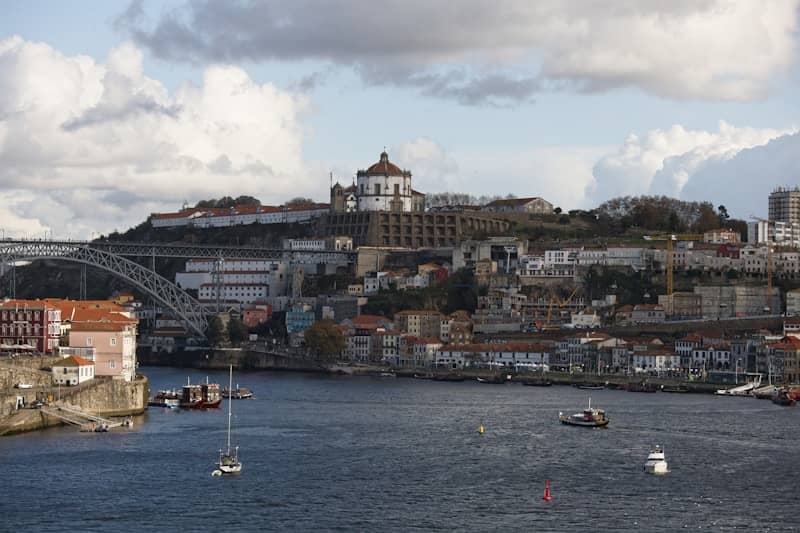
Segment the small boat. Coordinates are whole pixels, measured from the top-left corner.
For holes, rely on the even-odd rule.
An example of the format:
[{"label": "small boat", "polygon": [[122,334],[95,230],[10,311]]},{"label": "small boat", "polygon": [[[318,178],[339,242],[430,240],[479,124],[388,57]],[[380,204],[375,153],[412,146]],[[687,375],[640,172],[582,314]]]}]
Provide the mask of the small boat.
[{"label": "small boat", "polygon": [[669,472],[667,463],[665,459],[665,455],[663,449],[657,445],[650,451],[644,466],[644,471],[651,474],[658,475],[665,474]]},{"label": "small boat", "polygon": [[133,426],[133,422],[131,418],[132,417],[126,417],[122,424],[123,427],[132,428]]},{"label": "small boat", "polygon": [[223,399],[251,399],[253,395],[252,391],[246,387],[240,387],[237,383],[237,387],[231,391],[227,388],[223,388],[221,394]]},{"label": "small boat", "polygon": [[591,399],[589,399],[589,405],[583,412],[570,415],[565,415],[559,411],[559,419],[563,424],[586,427],[606,427],[610,421],[606,415],[604,409],[591,408]]},{"label": "small boat", "polygon": [[430,380],[434,378],[432,374],[420,374],[416,373],[412,375],[414,379],[426,380]]},{"label": "small boat", "polygon": [[785,387],[777,390],[775,394],[772,397],[772,402],[778,405],[785,406],[792,406],[796,405],[796,400],[790,395],[789,391]]},{"label": "small boat", "polygon": [[685,393],[689,392],[688,388],[681,386],[662,386],[661,390],[662,392],[671,393]]},{"label": "small boat", "polygon": [[600,390],[605,389],[605,385],[603,384],[585,383],[578,383],[574,386],[580,389],[587,390]]},{"label": "small boat", "polygon": [[397,377],[395,373],[390,371],[386,372],[381,372],[379,373],[379,377],[390,378],[395,378]]},{"label": "small boat", "polygon": [[752,391],[752,395],[757,399],[771,399],[777,393],[778,389],[775,385],[767,385],[766,386],[757,388]]},{"label": "small boat", "polygon": [[148,402],[148,406],[170,408],[178,408],[180,404],[180,394],[174,390],[161,390],[154,395],[152,399]]},{"label": "small boat", "polygon": [[[242,468],[242,464],[239,460],[238,455],[238,446],[231,448],[231,441],[232,400],[228,399],[228,406],[227,443],[225,453],[221,448],[219,452],[219,458],[216,469],[212,472],[212,476],[216,477],[221,476],[241,475]],[[229,366],[229,390],[232,390],[232,365]]]},{"label": "small boat", "polygon": [[504,384],[508,382],[508,377],[504,375],[496,375],[489,378],[477,377],[476,379],[479,383],[488,384]]}]

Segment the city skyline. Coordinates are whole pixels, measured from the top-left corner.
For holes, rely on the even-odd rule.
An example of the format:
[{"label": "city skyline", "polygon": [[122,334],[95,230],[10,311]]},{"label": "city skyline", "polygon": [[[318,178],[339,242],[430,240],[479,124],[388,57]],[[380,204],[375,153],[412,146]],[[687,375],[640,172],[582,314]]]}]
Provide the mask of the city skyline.
[{"label": "city skyline", "polygon": [[427,193],[451,191],[541,197],[565,209],[592,207],[617,195],[661,194],[725,205],[735,218],[767,214],[767,195],[776,186],[797,184],[798,143],[797,1],[756,4],[722,1],[699,4],[616,2],[611,6],[589,3],[465,2],[456,15],[443,5],[418,2],[357,4],[188,2],[184,3],[11,3],[0,28],[0,178],[3,184],[0,224],[6,235],[51,234],[76,237],[125,229],[144,220],[150,213],[174,211],[185,201],[248,193],[274,205],[299,195],[327,202],[330,172],[345,185],[386,147],[392,161],[413,172],[416,188]]}]

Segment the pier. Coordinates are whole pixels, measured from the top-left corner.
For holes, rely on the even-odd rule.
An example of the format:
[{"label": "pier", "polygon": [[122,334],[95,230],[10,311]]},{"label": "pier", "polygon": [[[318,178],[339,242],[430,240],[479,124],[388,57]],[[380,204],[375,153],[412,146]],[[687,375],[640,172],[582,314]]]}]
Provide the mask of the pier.
[{"label": "pier", "polygon": [[74,407],[59,406],[55,405],[53,406],[45,406],[41,407],[41,412],[46,415],[56,418],[68,424],[78,426],[83,430],[93,426],[93,424],[100,427],[104,427],[108,429],[120,427],[122,422],[106,419]]}]

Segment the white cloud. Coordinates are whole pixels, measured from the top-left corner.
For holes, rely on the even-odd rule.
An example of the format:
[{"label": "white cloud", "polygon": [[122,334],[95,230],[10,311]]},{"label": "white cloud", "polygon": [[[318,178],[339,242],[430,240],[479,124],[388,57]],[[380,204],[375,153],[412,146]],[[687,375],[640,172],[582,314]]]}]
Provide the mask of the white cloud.
[{"label": "white cloud", "polygon": [[284,91],[270,84],[255,84],[241,68],[214,65],[205,69],[202,86],[184,85],[172,94],[158,81],[144,76],[141,51],[128,42],[111,51],[105,65],[85,56],[65,56],[47,45],[14,37],[0,41],[0,180],[6,196],[5,212],[0,211],[0,225],[24,234],[25,227],[56,229],[63,234],[88,236],[90,229],[107,232],[115,228],[123,229],[141,221],[148,210],[173,210],[183,202],[224,195],[250,194],[268,202],[311,191],[302,160],[302,134],[298,120],[307,107],[305,97]]},{"label": "white cloud", "polygon": [[[717,131],[689,130],[680,125],[675,125],[667,129],[652,130],[643,136],[630,135],[616,153],[607,155],[598,161],[593,170],[594,179],[588,183],[586,195],[595,205],[615,196],[650,194],[663,194],[676,197],[684,196],[683,191],[693,181],[693,175],[707,166],[733,159],[741,150],[766,144],[773,139],[795,132],[797,128],[779,129],[761,129],[733,126],[722,121]],[[712,199],[717,191],[707,190],[704,197],[692,197],[699,200]],[[695,187],[691,187],[695,194],[703,193]]]},{"label": "white cloud", "polygon": [[134,39],[161,57],[199,62],[316,60],[355,69],[367,84],[413,87],[425,94],[471,104],[528,102],[539,91],[566,86],[585,91],[599,91],[622,87],[636,87],[653,94],[674,99],[750,100],[764,97],[775,77],[788,72],[794,55],[798,0],[670,0],[565,1],[561,0],[461,0],[456,8],[447,3],[418,0],[361,2],[348,0],[326,2],[265,0],[253,2],[230,2],[226,0],[191,1],[175,9],[159,11],[151,24],[139,0],[117,19],[118,27],[126,29]]}]

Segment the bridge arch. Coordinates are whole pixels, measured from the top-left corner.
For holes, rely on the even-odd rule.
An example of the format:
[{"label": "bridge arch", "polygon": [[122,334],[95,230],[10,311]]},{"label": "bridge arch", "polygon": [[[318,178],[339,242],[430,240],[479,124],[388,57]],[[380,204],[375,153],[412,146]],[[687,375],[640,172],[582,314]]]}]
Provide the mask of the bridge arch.
[{"label": "bridge arch", "polygon": [[190,329],[204,337],[209,312],[205,307],[175,284],[151,270],[121,256],[90,247],[86,242],[73,244],[61,242],[33,241],[0,242],[0,258],[3,264],[24,260],[52,259],[83,263],[106,271],[125,280],[149,295],[170,310],[187,324]]}]

